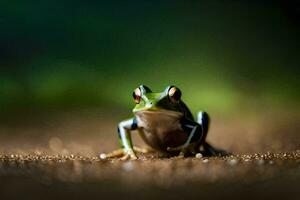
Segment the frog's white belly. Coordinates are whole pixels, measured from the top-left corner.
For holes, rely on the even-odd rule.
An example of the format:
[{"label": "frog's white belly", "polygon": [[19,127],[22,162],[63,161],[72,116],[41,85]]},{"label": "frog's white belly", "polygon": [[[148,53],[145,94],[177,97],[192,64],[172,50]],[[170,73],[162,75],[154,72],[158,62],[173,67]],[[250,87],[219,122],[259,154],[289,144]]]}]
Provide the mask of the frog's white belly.
[{"label": "frog's white belly", "polygon": [[145,142],[152,147],[156,149],[162,150],[166,150],[168,146],[169,147],[177,146],[185,142],[187,135],[181,128],[180,119],[182,118],[183,114],[179,112],[164,110],[160,111],[139,111],[135,113],[138,122],[138,126],[142,131],[142,136]]}]

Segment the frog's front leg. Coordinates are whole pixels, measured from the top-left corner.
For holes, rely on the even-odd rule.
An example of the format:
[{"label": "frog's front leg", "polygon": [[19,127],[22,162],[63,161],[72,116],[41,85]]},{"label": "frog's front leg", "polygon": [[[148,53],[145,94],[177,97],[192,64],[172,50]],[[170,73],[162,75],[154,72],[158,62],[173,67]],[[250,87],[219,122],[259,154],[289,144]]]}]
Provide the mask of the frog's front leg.
[{"label": "frog's front leg", "polygon": [[179,156],[180,157],[184,157],[186,153],[187,154],[191,153],[194,154],[198,153],[198,149],[200,141],[202,141],[203,135],[203,126],[202,126],[196,122],[183,118],[181,121],[181,126],[184,131],[188,134],[188,137],[184,144],[177,147],[168,147],[167,150],[170,151],[180,151]]},{"label": "frog's front leg", "polygon": [[120,122],[118,126],[118,130],[119,142],[123,151],[124,156],[120,159],[125,160],[131,159],[132,160],[137,159],[137,157],[134,151],[132,143],[131,134],[131,130],[136,130],[137,128],[137,122],[136,118],[131,118],[131,119]]},{"label": "frog's front leg", "polygon": [[137,157],[134,151],[134,148],[132,144],[131,133],[129,133],[133,130],[136,130],[138,127],[136,118],[130,118],[132,119],[125,120],[119,123],[118,128],[119,144],[120,142],[121,148],[122,149],[119,149],[110,153],[100,155],[101,158],[110,158],[124,156],[120,158],[122,159],[120,160],[126,160],[130,159],[132,160],[137,159]]}]

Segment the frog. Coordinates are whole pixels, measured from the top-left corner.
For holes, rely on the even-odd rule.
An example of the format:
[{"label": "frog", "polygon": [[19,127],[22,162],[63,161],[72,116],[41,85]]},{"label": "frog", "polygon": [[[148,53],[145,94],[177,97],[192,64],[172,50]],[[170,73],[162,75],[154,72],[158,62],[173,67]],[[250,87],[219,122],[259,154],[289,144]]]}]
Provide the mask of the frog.
[{"label": "frog", "polygon": [[[164,155],[172,156],[180,158],[184,157],[201,155],[206,156],[223,156],[229,154],[225,151],[214,147],[207,142],[206,139],[210,124],[210,117],[207,112],[203,111],[198,112],[195,120],[190,110],[182,99],[182,91],[177,87],[172,85],[167,87],[161,92],[154,92],[148,87],[144,85],[139,85],[133,92],[132,96],[135,103],[135,106],[132,111],[134,116],[132,118],[124,120],[119,123],[117,128],[119,143],[121,148],[112,152],[99,154],[101,159],[114,158],[118,157],[122,160],[138,160],[137,153],[147,153],[150,151],[156,151],[160,152]],[[144,149],[133,145],[131,134],[132,131],[137,131],[143,140],[150,148]]]}]

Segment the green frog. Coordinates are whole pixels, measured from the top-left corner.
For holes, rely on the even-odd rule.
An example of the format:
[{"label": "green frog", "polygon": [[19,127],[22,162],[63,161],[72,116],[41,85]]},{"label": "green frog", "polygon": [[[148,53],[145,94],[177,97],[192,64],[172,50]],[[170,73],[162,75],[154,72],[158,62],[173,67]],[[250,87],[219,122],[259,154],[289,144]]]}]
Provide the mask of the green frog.
[{"label": "green frog", "polygon": [[210,120],[209,115],[205,112],[199,112],[197,115],[197,120],[195,121],[190,111],[186,105],[181,99],[182,94],[180,89],[174,86],[168,86],[163,92],[159,93],[152,92],[150,88],[144,85],[141,85],[133,91],[133,98],[136,104],[133,110],[134,117],[120,122],[118,125],[118,135],[121,149],[108,153],[104,153],[100,154],[100,158],[104,159],[106,158],[121,157],[122,160],[132,160],[137,159],[136,152],[146,153],[148,150],[133,146],[131,136],[131,131],[137,130],[143,140],[152,150],[156,150],[167,154],[173,156],[183,157],[193,155],[199,155],[210,156],[227,155],[225,151],[217,149],[211,146],[206,140],[207,133],[209,128]]}]

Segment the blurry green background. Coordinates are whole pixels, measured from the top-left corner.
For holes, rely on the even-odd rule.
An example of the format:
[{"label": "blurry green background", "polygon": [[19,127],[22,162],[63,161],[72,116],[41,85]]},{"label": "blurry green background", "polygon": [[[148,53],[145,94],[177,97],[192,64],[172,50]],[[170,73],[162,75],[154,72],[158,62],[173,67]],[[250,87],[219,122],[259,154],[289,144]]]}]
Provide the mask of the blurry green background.
[{"label": "blurry green background", "polygon": [[178,86],[183,92],[184,99],[194,112],[200,109],[226,113],[242,109],[287,108],[299,109],[300,69],[300,23],[299,19],[300,5],[298,0],[280,1],[132,1],[85,1],[81,0],[65,1],[43,0],[45,1],[0,1],[0,104],[1,114],[23,108],[44,109],[53,108],[64,109],[91,108],[95,107],[127,110],[133,106],[131,94],[134,88],[143,83],[156,91],[161,91],[169,84]]}]

